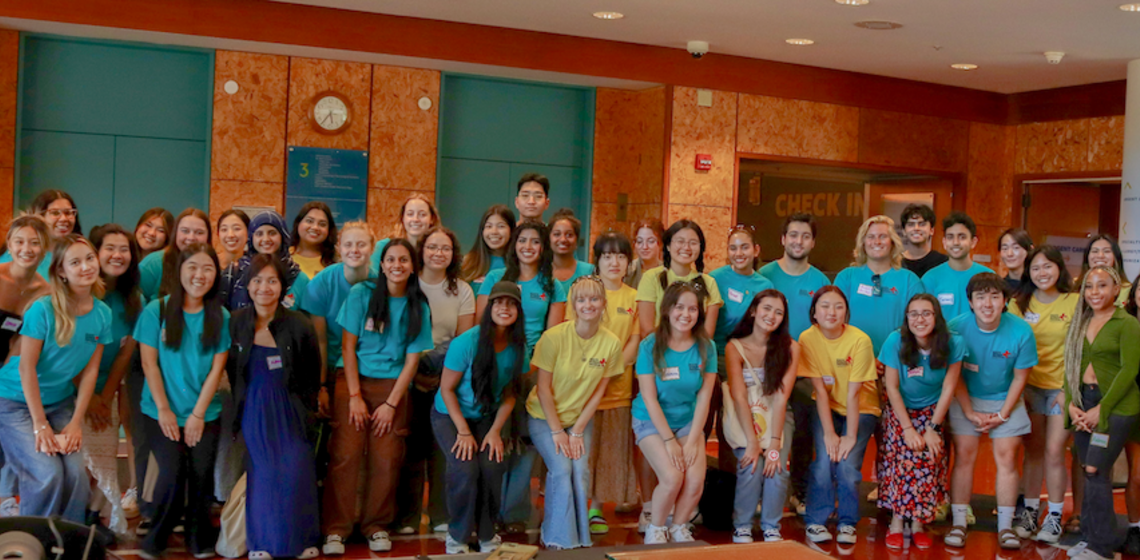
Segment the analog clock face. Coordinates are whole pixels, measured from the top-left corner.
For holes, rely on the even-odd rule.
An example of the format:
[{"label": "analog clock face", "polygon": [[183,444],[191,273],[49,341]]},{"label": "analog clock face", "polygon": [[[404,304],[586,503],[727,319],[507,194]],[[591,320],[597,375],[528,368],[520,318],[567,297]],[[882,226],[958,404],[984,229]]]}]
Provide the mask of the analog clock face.
[{"label": "analog clock face", "polygon": [[335,96],[325,96],[317,101],[313,108],[313,118],[316,125],[322,129],[328,131],[336,131],[344,127],[349,117],[348,108],[344,101]]}]

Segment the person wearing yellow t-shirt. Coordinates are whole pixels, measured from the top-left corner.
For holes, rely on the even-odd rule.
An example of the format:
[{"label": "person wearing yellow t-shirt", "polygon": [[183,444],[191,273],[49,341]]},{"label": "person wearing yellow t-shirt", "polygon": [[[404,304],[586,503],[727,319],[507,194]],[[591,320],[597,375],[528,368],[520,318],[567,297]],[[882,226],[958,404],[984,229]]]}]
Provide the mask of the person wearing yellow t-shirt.
[{"label": "person wearing yellow t-shirt", "polygon": [[[1065,428],[1063,383],[1064,379],[1064,344],[1080,294],[1072,292],[1072,279],[1065,265],[1061,252],[1055,246],[1043,245],[1031,250],[1026,259],[1028,274],[1031,284],[1023,284],[1009,306],[1010,312],[1026,320],[1035,335],[1039,362],[1030,369],[1023,395],[1031,423],[1031,432],[1026,443],[1023,467],[1025,506],[1014,526],[1015,531],[1022,539],[1035,538],[1041,542],[1056,543],[1063,532],[1061,523],[1064,494],[1067,489],[1065,450],[1070,434]],[[1043,479],[1048,491],[1048,514],[1039,529],[1040,496]]]},{"label": "person wearing yellow t-shirt", "polygon": [[878,423],[880,406],[876,385],[876,363],[871,340],[864,332],[848,324],[848,301],[842,291],[834,286],[825,286],[815,293],[810,310],[813,326],[802,334],[799,341],[802,349],[799,376],[812,379],[817,407],[813,422],[816,457],[812,464],[809,477],[805,518],[807,538],[816,543],[830,541],[833,537],[824,525],[839,503],[836,542],[853,545],[856,541],[855,527],[860,518],[858,487],[862,479],[861,470],[866,447]]},{"label": "person wearing yellow t-shirt", "polygon": [[[623,360],[626,366],[621,375],[610,380],[594,417],[594,439],[589,455],[589,469],[591,473],[589,522],[591,534],[606,534],[609,529],[601,506],[606,502],[613,502],[619,506],[637,503],[638,496],[633,459],[634,443],[630,433],[633,371],[632,366],[636,358],[640,338],[637,317],[636,290],[622,283],[633,255],[632,245],[626,235],[616,232],[608,232],[598,237],[593,247],[594,265],[605,287],[607,304],[602,326],[623,342]],[[567,322],[574,322],[577,317],[573,306],[567,306]]]},{"label": "person wearing yellow t-shirt", "polygon": [[577,319],[559,324],[547,330],[536,344],[532,364],[537,370],[537,385],[531,392],[526,403],[529,432],[534,445],[548,468],[545,490],[544,516],[541,528],[541,542],[550,550],[571,549],[591,545],[588,510],[589,458],[593,435],[593,417],[606,391],[609,381],[624,371],[623,342],[602,325],[607,303],[606,291],[601,278],[592,275],[579,278],[571,287],[570,301],[574,308]]},{"label": "person wearing yellow t-shirt", "polygon": [[290,254],[301,270],[310,279],[314,278],[320,271],[336,262],[337,228],[331,209],[324,202],[312,201],[302,206],[294,219],[291,240]]},{"label": "person wearing yellow t-shirt", "polygon": [[710,338],[714,336],[719,312],[723,302],[717,283],[710,275],[704,273],[704,255],[707,243],[698,223],[683,218],[670,226],[664,237],[664,265],[645,271],[637,290],[638,312],[641,333],[651,333],[658,324],[661,306],[665,290],[670,285],[679,281],[693,283],[705,292],[705,327]]}]

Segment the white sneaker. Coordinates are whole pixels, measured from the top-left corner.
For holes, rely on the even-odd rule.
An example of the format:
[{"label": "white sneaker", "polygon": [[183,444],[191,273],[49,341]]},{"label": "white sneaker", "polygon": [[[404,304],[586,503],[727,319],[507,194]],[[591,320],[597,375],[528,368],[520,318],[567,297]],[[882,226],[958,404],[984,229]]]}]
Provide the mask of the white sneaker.
[{"label": "white sneaker", "polygon": [[500,536],[496,534],[491,540],[487,541],[480,541],[480,553],[489,553],[493,552],[499,548],[502,544],[502,540]]},{"label": "white sneaker", "polygon": [[669,541],[667,528],[662,526],[655,526],[650,524],[645,531],[645,535],[643,540],[644,544],[667,544]]},{"label": "white sneaker", "polygon": [[433,527],[433,532],[440,533],[446,533],[448,530],[448,524],[444,523],[443,524],[439,524]]},{"label": "white sneaker", "polygon": [[385,552],[390,551],[392,547],[392,543],[387,532],[385,531],[375,531],[369,539],[369,549],[374,552]]},{"label": "white sneaker", "polygon": [[343,538],[337,535],[328,535],[322,548],[323,555],[328,556],[336,556],[345,554],[345,548]]},{"label": "white sneaker", "polygon": [[806,529],[806,535],[809,541],[816,543],[831,542],[832,536],[825,526],[816,524],[811,524]]},{"label": "white sneaker", "polygon": [[752,531],[748,528],[735,528],[732,539],[733,543],[742,544],[753,543]]},{"label": "white sneaker", "polygon": [[1060,537],[1063,533],[1062,520],[1062,515],[1055,513],[1050,513],[1045,516],[1040,529],[1035,538],[1037,541],[1052,544],[1058,543]]},{"label": "white sneaker", "polygon": [[782,535],[779,529],[769,529],[764,531],[764,542],[779,542],[783,540]]},{"label": "white sneaker", "polygon": [[397,529],[397,534],[402,535],[412,535],[416,533],[417,529],[411,526],[404,526]]},{"label": "white sneaker", "polygon": [[272,557],[269,552],[265,551],[250,551],[247,556],[248,560],[272,560]]},{"label": "white sneaker", "polygon": [[320,549],[314,546],[315,547],[309,547],[303,550],[303,551],[298,557],[297,555],[297,560],[310,560],[320,556]]},{"label": "white sneaker", "polygon": [[857,538],[856,527],[848,525],[843,525],[838,528],[836,538],[836,542],[842,544],[856,544]]},{"label": "white sneaker", "polygon": [[681,525],[674,525],[669,530],[669,534],[671,542],[680,543],[695,542],[691,530],[685,523]]},{"label": "white sneaker", "polygon": [[641,511],[639,516],[638,523],[638,533],[646,533],[647,528],[651,523],[651,514],[650,509],[646,508]]},{"label": "white sneaker", "polygon": [[137,488],[131,487],[123,495],[121,499],[121,506],[127,518],[132,519],[137,518],[140,514],[137,497]]},{"label": "white sneaker", "polygon": [[0,517],[15,517],[20,515],[20,508],[17,499],[14,497],[9,497],[0,502]]},{"label": "white sneaker", "polygon": [[471,552],[467,544],[457,542],[448,534],[445,539],[446,554],[452,555],[453,554],[467,554]]}]

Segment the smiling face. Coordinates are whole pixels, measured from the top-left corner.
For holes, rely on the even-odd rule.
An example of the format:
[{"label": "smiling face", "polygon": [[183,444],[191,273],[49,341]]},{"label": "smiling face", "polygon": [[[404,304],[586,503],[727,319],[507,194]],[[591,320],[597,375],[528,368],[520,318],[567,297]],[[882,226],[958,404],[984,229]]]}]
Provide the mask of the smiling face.
[{"label": "smiling face", "polygon": [[606,305],[606,300],[604,294],[604,288],[594,285],[599,289],[593,290],[586,288],[581,285],[592,282],[589,280],[584,280],[579,283],[580,289],[574,290],[574,295],[572,303],[575,313],[579,319],[590,322],[600,320]]},{"label": "smiling face", "polygon": [[907,241],[916,246],[923,246],[929,241],[933,234],[934,230],[934,226],[930,222],[919,216],[912,216],[904,223],[904,232],[907,238]]},{"label": "smiling face", "polygon": [[1003,263],[1008,270],[1020,270],[1024,265],[1024,261],[1027,256],[1027,250],[1018,243],[1012,236],[1007,234],[1002,236],[1000,243],[1000,255]]},{"label": "smiling face", "polygon": [[1085,281],[1084,296],[1085,300],[1094,311],[1104,311],[1113,307],[1120,291],[1120,287],[1108,272],[1101,270],[1095,270],[1089,273]]},{"label": "smiling face", "polygon": [[205,252],[198,252],[187,259],[183,264],[180,271],[180,282],[187,296],[197,299],[204,298],[213,287],[217,276],[217,268],[213,259]]},{"label": "smiling face", "polygon": [[765,297],[758,302],[754,321],[754,329],[770,334],[774,333],[779,327],[785,316],[786,311],[783,303],[778,297]]},{"label": "smiling face", "polygon": [[455,249],[451,241],[450,237],[441,231],[437,231],[430,235],[426,240],[423,247],[423,252],[424,266],[429,270],[441,273],[445,272],[448,267],[452,262]]},{"label": "smiling face", "polygon": [[576,248],[578,239],[573,227],[567,220],[560,220],[553,225],[551,232],[551,241],[552,249],[555,255],[563,256],[572,254]]},{"label": "smiling face", "polygon": [[412,257],[407,248],[401,245],[396,245],[389,248],[383,258],[382,265],[383,272],[389,283],[399,284],[406,283],[414,269],[413,266]]},{"label": "smiling face", "polygon": [[44,213],[44,217],[49,227],[50,236],[54,239],[58,239],[70,234],[73,230],[76,222],[77,212],[72,203],[68,199],[61,198],[53,201],[48,205]]},{"label": "smiling face", "polygon": [[670,240],[669,249],[672,262],[678,264],[685,266],[689,266],[693,264],[701,253],[700,240],[696,232],[689,228],[685,228],[678,231]]},{"label": "smiling face", "polygon": [[1030,264],[1029,271],[1031,280],[1036,288],[1043,291],[1049,290],[1055,286],[1060,274],[1060,269],[1055,263],[1048,259],[1044,253],[1037,253]]},{"label": "smiling face", "polygon": [[864,239],[864,249],[868,259],[875,261],[890,260],[893,247],[893,242],[890,235],[890,226],[885,223],[873,223],[868,229],[867,234]]},{"label": "smiling face", "polygon": [[985,291],[976,291],[970,294],[970,305],[980,326],[987,326],[996,325],[1000,320],[1000,316],[1006,305],[1006,299],[1004,295],[1000,290],[990,289]]},{"label": "smiling face", "polygon": [[530,265],[537,265],[540,260],[543,247],[542,240],[539,232],[533,229],[525,229],[518,235],[515,248],[518,259],[521,264]]},{"label": "smiling face", "polygon": [[340,236],[338,246],[341,258],[347,268],[358,268],[369,263],[374,245],[371,237],[366,231],[356,228],[344,230]]},{"label": "smiling face", "polygon": [[493,214],[489,216],[484,224],[482,232],[482,238],[489,249],[494,252],[500,251],[506,246],[509,241],[511,230],[510,226],[506,220],[497,214]]},{"label": "smiling face", "polygon": [[661,241],[657,236],[653,229],[645,227],[638,229],[634,243],[635,251],[639,259],[644,262],[656,262],[660,260],[661,256]]},{"label": "smiling face", "polygon": [[136,228],[135,235],[140,247],[143,251],[150,252],[158,250],[164,247],[166,243],[168,234],[165,223],[161,216],[153,216]]},{"label": "smiling face", "polygon": [[696,295],[691,292],[685,292],[680,295],[675,305],[668,310],[668,318],[670,325],[674,332],[683,333],[691,332],[698,322],[700,312],[699,303]]},{"label": "smiling face", "polygon": [[833,292],[827,292],[817,300],[814,317],[820,328],[827,331],[831,331],[841,327],[847,322],[847,305],[843,298],[840,294]]},{"label": "smiling face", "polygon": [[74,243],[66,250],[63,262],[63,274],[61,275],[72,288],[90,288],[97,281],[100,270],[98,257],[93,249],[87,243]]},{"label": "smiling face", "polygon": [[417,239],[434,225],[430,207],[427,202],[417,199],[409,200],[405,205],[402,220],[406,234],[410,238]]},{"label": "smiling face", "polygon": [[23,227],[9,233],[7,240],[7,249],[16,264],[25,269],[33,269],[39,266],[45,254],[45,249],[39,236],[32,227]]},{"label": "smiling face", "polygon": [[329,218],[322,209],[313,208],[307,213],[299,225],[299,233],[303,241],[315,246],[321,244],[328,238],[329,230]]},{"label": "smiling face", "polygon": [[101,270],[107,277],[116,278],[126,273],[131,263],[130,243],[126,235],[115,233],[104,236],[98,253]]},{"label": "smiling face", "polygon": [[266,224],[258,227],[253,233],[253,245],[255,250],[261,254],[276,254],[282,244],[282,237],[280,232],[276,227]]},{"label": "smiling face", "polygon": [[200,218],[193,216],[185,216],[177,225],[175,241],[176,248],[181,251],[193,244],[208,242],[209,228],[208,224]]},{"label": "smiling face", "polygon": [[934,307],[930,301],[923,299],[914,299],[909,305],[906,313],[908,329],[918,338],[923,339],[930,337],[934,330],[936,319]]},{"label": "smiling face", "polygon": [[232,254],[240,253],[246,246],[248,239],[248,231],[246,226],[242,219],[235,215],[231,214],[222,220],[218,227],[218,233],[220,241],[224,250]]},{"label": "smiling face", "polygon": [[508,327],[512,325],[517,321],[518,313],[518,305],[514,300],[508,297],[501,297],[494,299],[491,303],[491,315],[493,323],[499,327]]},{"label": "smiling face", "polygon": [[731,235],[728,241],[728,258],[733,270],[739,274],[750,275],[754,270],[754,260],[760,255],[760,245],[754,244],[751,236],[748,232],[738,231]]},{"label": "smiling face", "polygon": [[815,239],[810,224],[803,222],[792,222],[788,224],[787,232],[782,235],[781,242],[786,254],[792,259],[797,260],[801,260],[808,257],[815,245]]},{"label": "smiling face", "polygon": [[532,181],[522,185],[519,189],[517,194],[515,203],[521,217],[526,218],[541,220],[542,215],[549,206],[550,202],[541,184]]},{"label": "smiling face", "polygon": [[625,276],[628,270],[629,260],[625,254],[621,253],[605,253],[600,256],[597,264],[598,274],[607,280],[614,282],[620,282]]},{"label": "smiling face", "polygon": [[1088,260],[1089,267],[1102,266],[1112,268],[1116,266],[1115,257],[1111,244],[1106,239],[1099,239],[1092,244],[1089,251]]},{"label": "smiling face", "polygon": [[948,255],[952,259],[960,260],[968,258],[971,252],[977,243],[977,239],[964,224],[954,224],[944,232],[943,245]]},{"label": "smiling face", "polygon": [[250,278],[248,288],[250,296],[254,304],[263,307],[269,307],[280,301],[280,297],[283,288],[281,280],[273,266],[265,266],[254,276]]}]

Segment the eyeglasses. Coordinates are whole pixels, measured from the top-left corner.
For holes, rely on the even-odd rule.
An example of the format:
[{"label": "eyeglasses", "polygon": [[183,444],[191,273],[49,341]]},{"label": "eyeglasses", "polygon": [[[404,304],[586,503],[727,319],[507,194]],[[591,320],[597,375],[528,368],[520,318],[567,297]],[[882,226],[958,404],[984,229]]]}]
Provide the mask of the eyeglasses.
[{"label": "eyeglasses", "polygon": [[76,209],[50,209],[46,211],[46,215],[53,218],[68,217],[74,217],[78,214]]},{"label": "eyeglasses", "polygon": [[913,319],[920,319],[918,318],[926,319],[930,319],[934,317],[934,311],[908,311],[907,314],[908,318]]},{"label": "eyeglasses", "polygon": [[435,252],[439,252],[449,254],[453,252],[453,248],[449,245],[444,246],[434,245],[427,245],[424,247],[425,251]]}]

